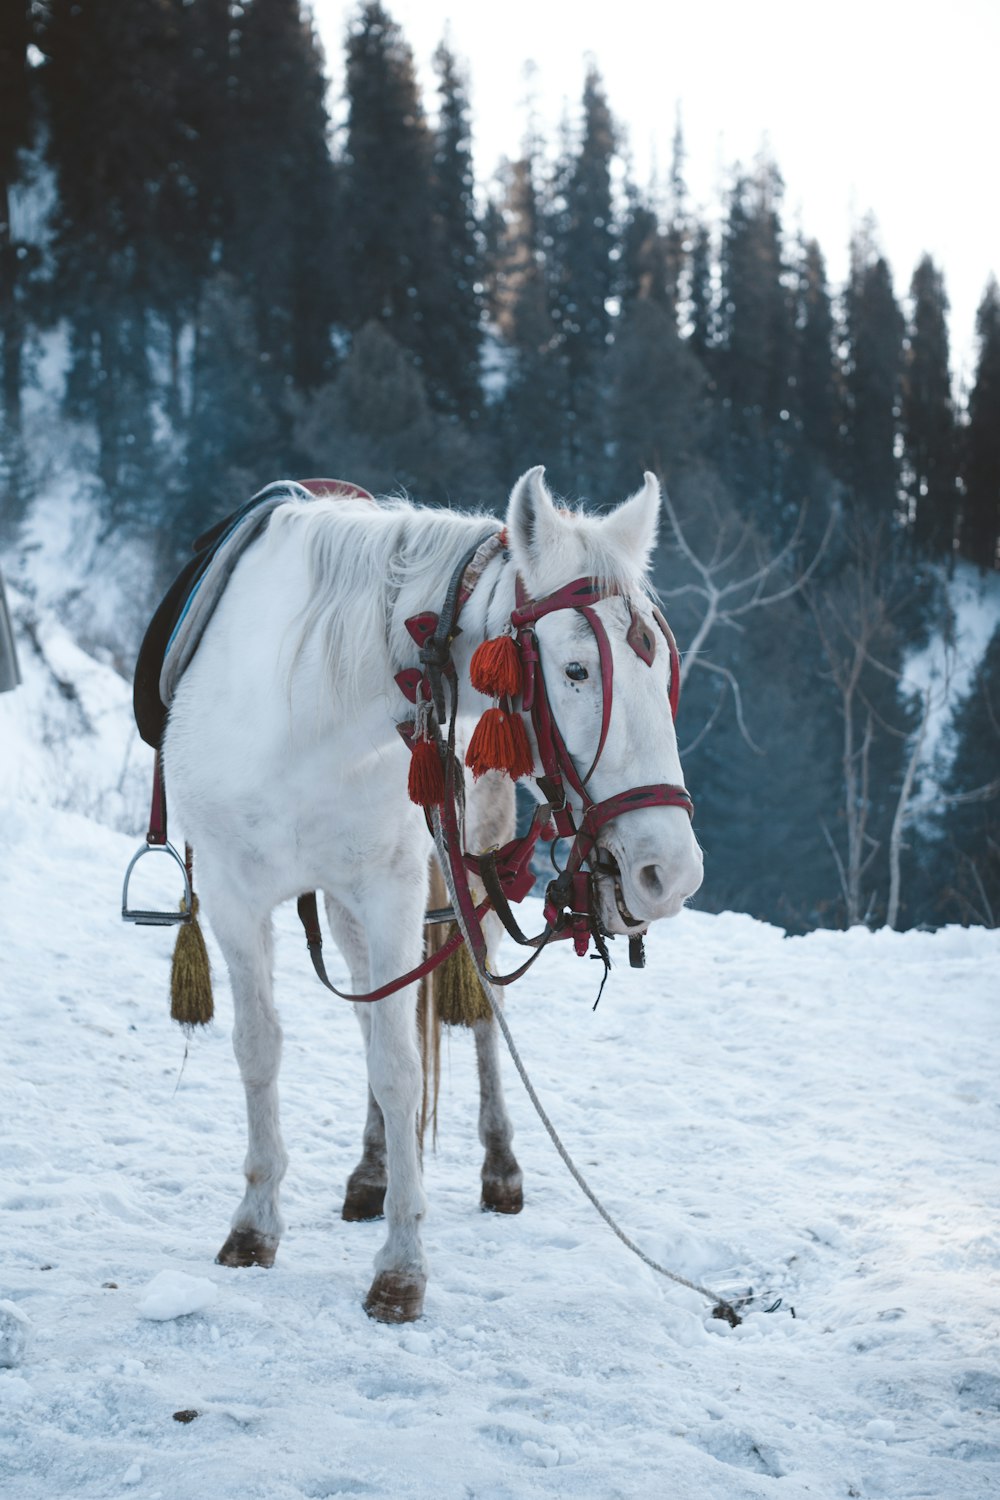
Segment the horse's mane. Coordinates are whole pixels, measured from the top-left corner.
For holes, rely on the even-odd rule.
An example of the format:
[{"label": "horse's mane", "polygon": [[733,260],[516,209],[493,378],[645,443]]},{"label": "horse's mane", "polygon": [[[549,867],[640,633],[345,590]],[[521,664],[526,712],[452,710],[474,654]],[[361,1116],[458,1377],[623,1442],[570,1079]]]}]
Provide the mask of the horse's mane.
[{"label": "horse's mane", "polygon": [[[404,620],[410,614],[439,607],[444,590],[457,562],[476,540],[501,527],[495,516],[418,506],[405,499],[392,498],[371,502],[350,499],[293,501],[273,512],[268,533],[278,542],[290,527],[300,530],[308,575],[308,593],[297,620],[298,638],[292,660],[292,671],[309,639],[317,639],[324,673],[337,694],[349,696],[362,680],[392,663],[394,671],[414,654],[413,642],[405,631]],[[403,610],[396,607],[404,593]]]},{"label": "horse's mane", "polygon": [[[372,671],[396,670],[413,657],[413,645],[403,621],[416,612],[438,609],[455,566],[474,543],[503,524],[491,514],[420,506],[404,498],[385,498],[376,504],[352,499],[292,501],[273,512],[267,534],[279,542],[289,527],[301,531],[309,582],[308,594],[297,620],[298,638],[292,661],[292,671],[309,639],[318,639],[324,673],[338,695],[350,695]],[[646,580],[634,562],[607,544],[598,516],[567,510],[567,558],[557,559],[551,587],[577,576],[592,576],[631,595],[645,590]]]}]

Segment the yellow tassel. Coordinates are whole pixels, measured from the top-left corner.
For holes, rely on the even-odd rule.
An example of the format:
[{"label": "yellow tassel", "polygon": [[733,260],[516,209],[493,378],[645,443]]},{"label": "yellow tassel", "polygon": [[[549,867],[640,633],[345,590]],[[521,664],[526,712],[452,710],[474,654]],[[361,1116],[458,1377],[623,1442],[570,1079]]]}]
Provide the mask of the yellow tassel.
[{"label": "yellow tassel", "polygon": [[[450,1025],[472,1026],[477,1021],[489,1020],[492,1013],[467,946],[464,942],[433,974],[435,1005],[440,1022]],[[445,936],[450,937],[455,930],[453,925]]]},{"label": "yellow tassel", "polygon": [[[214,1012],[210,965],[204,938],[198,919],[199,901],[194,895],[191,921],[180,926],[174,950],[171,974],[171,1018],[186,1028],[208,1024],[212,1020]],[[186,902],[181,901],[181,910],[185,909]]]}]

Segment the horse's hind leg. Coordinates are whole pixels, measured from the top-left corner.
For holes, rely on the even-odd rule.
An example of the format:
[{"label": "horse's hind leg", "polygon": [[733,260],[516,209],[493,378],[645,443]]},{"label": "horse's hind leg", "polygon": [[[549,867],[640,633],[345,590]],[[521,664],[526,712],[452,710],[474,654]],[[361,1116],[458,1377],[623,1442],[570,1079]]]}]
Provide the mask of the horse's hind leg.
[{"label": "horse's hind leg", "polygon": [[519,1213],[523,1206],[523,1188],[522,1173],[511,1148],[513,1127],[505,1105],[499,1065],[499,1029],[493,1017],[485,1021],[475,1022],[474,1029],[480,1088],[479,1134],[485,1153],[481,1176],[482,1184],[481,1206],[484,1211],[509,1214]]},{"label": "horse's hind leg", "polygon": [[[213,892],[208,907],[213,928],[229,967],[234,1004],[233,1046],[247,1097],[248,1148],[244,1166],[247,1187],[243,1200],[233,1217],[231,1231],[216,1258],[218,1263],[230,1266],[272,1266],[284,1225],[279,1210],[279,1189],[289,1161],[280,1134],[277,1078],[280,1062],[282,1034],[272,1001],[273,944],[270,915],[258,919],[249,915],[239,900]],[[202,890],[208,888],[203,875]]]},{"label": "horse's hind leg", "polygon": [[[498,1026],[492,1016],[487,1020],[474,1023],[474,1029],[480,1090],[479,1134],[485,1153],[482,1171],[481,1207],[486,1211],[511,1214],[520,1212],[523,1206],[522,1174],[511,1148],[513,1127],[505,1105],[500,1069]],[[469,818],[470,848],[483,849],[503,844],[514,836],[515,826],[514,788],[507,777],[489,772],[475,786],[470,799]],[[498,920],[490,915],[484,924],[491,966],[494,972],[501,930]]]},{"label": "horse's hind leg", "polygon": [[[387,1178],[385,1128],[382,1112],[369,1084],[367,1088],[367,1110],[361,1159],[348,1178],[341,1217],[346,1221],[359,1222],[375,1220],[383,1217]],[[358,993],[369,989],[367,943],[360,925],[344,906],[327,893],[325,900],[327,916],[332,934],[349,967],[353,986]],[[366,1056],[370,1040],[370,1006],[363,1003],[354,1007],[363,1034]]]}]

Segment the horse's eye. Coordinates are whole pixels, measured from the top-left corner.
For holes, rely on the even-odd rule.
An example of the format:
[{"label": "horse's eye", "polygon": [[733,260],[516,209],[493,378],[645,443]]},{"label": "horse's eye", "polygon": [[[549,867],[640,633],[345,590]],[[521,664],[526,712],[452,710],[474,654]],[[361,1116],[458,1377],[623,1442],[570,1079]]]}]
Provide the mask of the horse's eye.
[{"label": "horse's eye", "polygon": [[565,669],[566,674],[571,680],[578,681],[583,681],[587,679],[589,675],[588,670],[580,662],[570,662]]}]

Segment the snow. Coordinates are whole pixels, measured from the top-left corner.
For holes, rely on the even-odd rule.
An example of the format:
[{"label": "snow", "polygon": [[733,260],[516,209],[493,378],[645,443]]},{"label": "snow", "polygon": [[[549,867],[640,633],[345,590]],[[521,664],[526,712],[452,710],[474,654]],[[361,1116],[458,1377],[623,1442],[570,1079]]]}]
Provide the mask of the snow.
[{"label": "snow", "polygon": [[[213,1262],[241,1193],[244,1111],[230,1044],[231,1002],[211,936],[218,1020],[188,1045],[166,1013],[171,934],[120,923],[121,875],[143,832],[144,799],[130,812],[121,770],[131,734],[125,685],[45,616],[37,618],[46,661],[19,640],[26,687],[0,697],[0,1205],[0,1330],[31,1331],[0,1375],[0,1491],[11,1499],[320,1500],[335,1496],[468,1500],[761,1500],[765,1499],[980,1500],[998,1490],[1000,1375],[996,1128],[1000,1101],[997,994],[1000,932],[952,927],[937,933],[819,932],[793,939],[744,915],[686,912],[650,935],[646,971],[630,971],[623,952],[595,1013],[596,967],[553,949],[508,996],[509,1021],[535,1085],[580,1168],[626,1230],[655,1259],[732,1297],[753,1285],[759,1300],[733,1330],[695,1294],[665,1281],[621,1247],[569,1179],[509,1066],[505,1073],[527,1196],[523,1214],[508,1219],[479,1213],[474,1050],[465,1032],[445,1040],[439,1148],[427,1154],[429,1284],[424,1318],[404,1328],[372,1324],[361,1309],[383,1226],[340,1221],[342,1187],[359,1154],[366,1088],[359,1036],[350,1009],[317,986],[291,907],[277,913],[276,978],[285,1034],[282,1110],[291,1163],[283,1199],[289,1227],[273,1271],[224,1269]],[[82,702],[91,730],[53,682],[53,668]],[[347,978],[332,950],[333,982]]]},{"label": "snow", "polygon": [[166,1321],[202,1311],[216,1299],[217,1289],[214,1283],[202,1277],[195,1277],[181,1271],[167,1269],[158,1273],[148,1285],[137,1303],[138,1316],[158,1321]]}]

